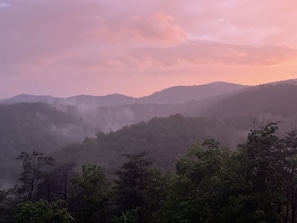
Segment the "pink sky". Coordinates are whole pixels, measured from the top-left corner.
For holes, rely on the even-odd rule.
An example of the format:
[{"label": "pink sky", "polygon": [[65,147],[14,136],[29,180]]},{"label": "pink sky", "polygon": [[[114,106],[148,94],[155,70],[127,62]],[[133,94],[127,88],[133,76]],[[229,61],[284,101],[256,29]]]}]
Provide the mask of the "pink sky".
[{"label": "pink sky", "polygon": [[10,97],[22,93],[66,97],[80,94],[103,95],[114,93],[120,93],[136,97],[147,95],[170,86],[183,85],[197,85],[217,81],[222,81],[252,85],[280,80],[297,78],[297,0],[271,0],[267,1],[249,0],[127,0],[122,1],[110,0],[0,0],[0,98]]}]

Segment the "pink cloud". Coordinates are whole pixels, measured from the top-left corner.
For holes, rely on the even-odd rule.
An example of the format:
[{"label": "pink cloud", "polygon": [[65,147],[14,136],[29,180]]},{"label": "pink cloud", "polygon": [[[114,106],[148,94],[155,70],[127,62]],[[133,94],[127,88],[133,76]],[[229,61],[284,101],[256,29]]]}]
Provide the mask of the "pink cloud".
[{"label": "pink cloud", "polygon": [[[10,0],[10,7],[0,7],[0,89],[10,90],[5,86],[17,83],[19,89],[35,89],[61,92],[66,91],[65,85],[78,91],[82,88],[94,92],[98,88],[107,90],[113,86],[112,79],[116,80],[116,86],[110,91],[115,92],[117,87],[124,91],[126,86],[132,92],[136,81],[154,84],[169,82],[168,77],[173,78],[170,84],[204,82],[227,78],[239,81],[238,73],[247,74],[241,79],[247,81],[252,74],[265,73],[265,80],[269,79],[268,73],[273,73],[273,78],[296,75],[297,23],[296,16],[297,2],[292,0],[272,0],[268,2],[252,0],[183,0],[160,0],[142,1],[128,0],[122,1],[108,0],[25,0]],[[97,87],[96,82],[104,82],[103,86]],[[212,78],[201,75],[197,77],[196,73],[202,73]],[[233,77],[227,74],[234,73]]]},{"label": "pink cloud", "polygon": [[181,27],[177,25],[173,17],[160,12],[158,12],[148,18],[145,18],[137,16],[133,16],[131,20],[131,24],[128,25],[128,29],[131,33],[132,37],[138,40],[145,42],[155,42],[167,45],[175,44],[180,42],[186,37],[186,33]]},{"label": "pink cloud", "polygon": [[160,69],[159,71],[179,69],[186,67],[193,68],[201,66],[207,66],[211,67],[218,66],[224,66],[253,67],[260,66],[265,67],[286,64],[292,64],[297,62],[297,50],[288,47],[269,45],[262,46],[236,45],[207,41],[189,41],[174,45],[154,45],[143,45],[135,46],[131,48],[127,48],[120,45],[111,45],[104,48],[100,47],[93,47],[86,50],[71,51],[70,53],[61,57],[56,60],[55,66],[70,66],[79,69],[96,72],[109,72],[116,69],[119,72],[129,72],[134,73]]},{"label": "pink cloud", "polygon": [[[116,60],[120,60],[128,68],[141,69],[139,70],[148,69],[155,67],[170,69],[186,66],[196,66],[205,65],[214,66],[218,65],[233,66],[267,66],[283,64],[295,62],[297,61],[297,51],[288,47],[282,46],[267,45],[263,46],[245,46],[228,44],[206,41],[189,41],[175,46],[163,47],[151,47],[145,46],[135,47],[126,52],[122,52],[121,56],[118,55],[113,58]],[[130,58],[125,60],[121,60],[121,58]]]}]

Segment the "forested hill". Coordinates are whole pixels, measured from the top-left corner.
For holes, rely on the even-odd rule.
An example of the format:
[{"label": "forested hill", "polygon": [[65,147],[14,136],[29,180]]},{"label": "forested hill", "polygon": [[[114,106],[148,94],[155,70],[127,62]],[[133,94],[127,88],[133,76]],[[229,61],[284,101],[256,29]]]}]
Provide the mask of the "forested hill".
[{"label": "forested hill", "polygon": [[[75,222],[124,222],[126,218],[131,222],[137,222],[140,215],[147,222],[220,222],[273,222],[296,222],[296,171],[297,119],[297,108],[296,104],[297,84],[290,82],[283,82],[249,88],[197,101],[173,104],[145,103],[106,107],[74,106],[57,104],[33,103],[17,103],[0,105],[0,222],[21,222],[25,219],[48,219],[43,222],[51,222],[57,212],[67,218],[64,222],[72,222],[74,216]],[[190,114],[194,117],[187,117],[182,114]],[[16,184],[15,188],[5,189]],[[282,123],[269,123],[278,121]]]},{"label": "forested hill", "polygon": [[0,103],[5,104],[9,104],[25,102],[34,103],[38,102],[42,102],[50,104],[59,104],[77,106],[107,107],[114,106],[118,106],[136,104],[175,104],[182,103],[193,100],[199,100],[232,92],[246,88],[247,86],[237,84],[221,82],[208,83],[210,84],[187,86],[177,86],[168,88],[144,97],[136,98],[131,97],[119,94],[112,94],[104,96],[79,95],[66,98],[60,98],[49,96],[39,96],[24,94],[18,95],[14,97],[6,99],[1,99]]},{"label": "forested hill", "polygon": [[[249,129],[253,128],[253,125],[264,125],[270,122],[281,121],[281,131],[285,132],[297,126],[297,108],[294,102],[297,94],[297,84],[289,81],[253,87],[197,101],[189,101],[185,103],[169,104],[145,103],[106,107],[90,106],[75,106],[55,104],[35,103],[17,103],[0,105],[0,117],[1,121],[0,132],[0,147],[1,151],[0,158],[0,180],[6,181],[8,177],[15,176],[16,172],[15,158],[19,152],[36,150],[48,153],[60,149],[68,143],[80,142],[86,137],[93,137],[99,131],[104,132],[103,137],[104,147],[97,145],[97,141],[90,138],[83,143],[68,147],[69,160],[77,162],[81,161],[96,161],[105,162],[105,167],[109,163],[113,163],[117,156],[123,152],[133,152],[144,147],[150,151],[162,151],[168,149],[167,140],[174,152],[184,153],[183,148],[187,148],[191,143],[212,137],[216,138],[224,144],[235,146],[239,139],[247,135]],[[155,155],[159,163],[163,160],[169,163],[177,158],[179,154],[173,153],[169,159],[164,151],[165,155]],[[191,115],[194,119],[180,118],[181,123],[174,125],[176,121],[173,117],[165,118],[178,113],[187,116]],[[102,148],[110,150],[97,160],[96,155]],[[75,99],[77,103],[84,103],[91,98],[82,96]],[[115,95],[109,98],[118,104],[123,96]],[[169,96],[178,89],[173,89],[164,90],[165,93],[171,92]],[[157,137],[157,143],[152,145],[151,138]],[[142,144],[137,140],[141,138],[144,142]],[[142,131],[142,138],[137,133]],[[200,88],[186,88],[189,89],[204,89]],[[123,138],[130,138],[128,142]],[[84,150],[80,148],[91,147]],[[220,87],[223,83],[217,83]],[[150,121],[154,117],[160,117]],[[141,130],[140,126],[147,130]],[[184,138],[181,144],[180,138]],[[134,125],[129,127],[122,126]]]},{"label": "forested hill", "polygon": [[203,108],[203,109],[196,112],[196,114],[209,117],[215,117],[224,120],[234,127],[239,128],[246,129],[248,123],[255,122],[259,125],[264,125],[270,122],[274,122],[278,121],[281,122],[281,131],[286,132],[297,126],[297,105],[296,101],[297,89],[296,81],[283,81],[285,82],[274,83],[248,88],[224,98]]},{"label": "forested hill", "polygon": [[198,101],[204,99],[230,93],[244,89],[248,87],[243,85],[236,84],[223,82],[215,82],[196,86],[177,86],[165,89],[161,91],[153,93],[153,94],[145,97],[139,98],[136,103],[148,103],[167,104],[171,104],[184,103],[188,101],[194,100]]},{"label": "forested hill", "polygon": [[186,153],[188,147],[195,143],[200,143],[209,138],[214,138],[220,141],[223,146],[234,148],[238,143],[242,143],[245,135],[238,131],[229,127],[222,122],[215,119],[204,118],[200,117],[186,117],[179,115],[175,115],[167,118],[154,118],[147,123],[143,122],[133,125],[125,127],[115,132],[111,132],[106,134],[102,132],[98,133],[96,138],[87,138],[80,144],[75,144],[69,145],[63,149],[54,154],[56,158],[61,159],[65,162],[71,162],[79,164],[88,163],[99,164],[110,172],[119,165],[123,154],[130,153],[138,153],[142,151],[149,152],[149,155],[158,166],[168,169],[172,169],[176,160]]},{"label": "forested hill", "polygon": [[83,139],[82,136],[85,129],[81,124],[77,118],[67,113],[58,110],[47,104],[41,103],[17,103],[19,104],[5,105],[0,105],[0,182],[16,174],[16,158],[22,151],[26,151],[30,152],[34,150],[49,153],[60,148],[73,141],[79,141]]},{"label": "forested hill", "polygon": [[253,113],[262,114],[272,114],[285,116],[290,117],[296,115],[297,107],[296,99],[297,91],[297,85],[288,83],[289,84],[278,84],[264,85],[255,87],[251,87],[235,94],[229,96],[217,102],[216,104],[205,109],[205,114],[212,115],[219,117],[229,117],[233,115],[241,115]]},{"label": "forested hill", "polygon": [[[238,151],[231,151],[226,148],[221,147],[215,139],[206,140],[190,146],[186,155],[180,157],[175,163],[175,168],[169,171],[156,167],[146,153],[138,150],[136,154],[125,154],[123,160],[117,160],[115,170],[116,175],[112,176],[102,168],[102,163],[92,165],[84,163],[78,172],[74,172],[73,165],[66,163],[58,163],[52,158],[36,151],[29,153],[23,152],[17,157],[22,164],[19,181],[15,187],[4,189],[0,187],[0,222],[11,223],[48,222],[73,223],[93,223],[97,222],[108,223],[136,222],[141,223],[164,222],[215,223],[222,222],[247,223],[295,223],[297,218],[296,202],[297,178],[296,170],[297,140],[297,130],[293,129],[282,137],[277,136],[278,125],[274,122],[250,131],[245,141],[237,147]],[[96,142],[87,138],[84,143],[87,148],[93,147],[87,143],[100,146],[100,142],[108,144],[104,135],[98,134]],[[175,116],[167,119],[178,125],[183,117]],[[136,128],[132,125],[129,130],[137,131],[145,128]],[[203,130],[203,121],[199,120],[200,124]],[[117,134],[129,131],[124,129]],[[102,156],[108,151],[101,151]],[[155,125],[153,121],[147,125]],[[171,151],[167,150],[168,157]],[[195,122],[193,119],[185,120]],[[114,134],[108,134],[112,138]]]}]

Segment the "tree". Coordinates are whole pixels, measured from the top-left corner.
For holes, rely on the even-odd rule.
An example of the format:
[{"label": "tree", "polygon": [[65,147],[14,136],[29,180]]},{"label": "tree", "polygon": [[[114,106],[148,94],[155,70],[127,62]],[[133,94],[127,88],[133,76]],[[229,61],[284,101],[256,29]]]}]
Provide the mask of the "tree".
[{"label": "tree", "polygon": [[247,142],[240,146],[240,154],[239,158],[240,166],[240,177],[242,180],[242,186],[241,191],[238,191],[238,195],[233,197],[234,205],[235,209],[234,214],[237,215],[238,222],[281,222],[281,213],[283,202],[283,190],[282,183],[283,179],[282,172],[283,166],[279,154],[279,144],[280,140],[276,134],[278,127],[277,123],[270,123],[250,132],[247,138]]},{"label": "tree", "polygon": [[74,221],[72,217],[63,206],[63,202],[60,201],[52,203],[48,203],[47,201],[41,200],[37,202],[28,201],[21,203],[18,206],[18,210],[16,216],[17,222],[22,223],[48,223],[52,222],[59,223],[70,223]]},{"label": "tree", "polygon": [[289,222],[296,223],[297,193],[297,130],[296,128],[285,134],[287,135],[283,138],[280,143],[280,148],[281,150],[279,156],[283,163],[282,173],[283,175],[283,193],[285,194],[286,200],[284,207],[283,216],[284,222]]},{"label": "tree", "polygon": [[233,177],[231,164],[233,158],[229,150],[225,148],[223,149],[219,148],[219,143],[212,139],[207,139],[202,145],[198,144],[192,145],[188,155],[176,162],[176,175],[171,178],[170,186],[167,198],[162,209],[163,215],[163,222],[223,222],[222,216],[222,212],[228,204],[228,199],[229,193],[228,188],[231,185]]},{"label": "tree", "polygon": [[152,163],[148,157],[146,152],[135,154],[129,154],[123,155],[128,159],[119,169],[116,173],[118,178],[115,181],[115,185],[114,189],[116,206],[117,208],[116,213],[113,219],[113,222],[136,222],[140,223],[153,222],[161,222],[161,214],[160,212],[162,204],[166,197],[167,189],[168,175],[161,169],[152,166]]},{"label": "tree", "polygon": [[106,214],[106,207],[108,199],[108,183],[103,170],[100,166],[92,165],[83,165],[82,168],[82,174],[72,179],[73,188],[70,195],[68,208],[76,219],[77,222],[91,223],[92,222],[105,222]]},{"label": "tree", "polygon": [[22,160],[23,173],[22,171],[20,181],[22,182],[22,186],[19,189],[19,191],[24,198],[30,201],[33,200],[34,196],[35,193],[39,184],[43,181],[44,177],[44,168],[49,166],[53,166],[55,160],[51,157],[47,157],[42,154],[44,153],[40,153],[36,151],[32,151],[34,152],[30,156],[27,152],[23,152],[18,156],[18,160]]},{"label": "tree", "polygon": [[44,174],[44,178],[42,182],[38,185],[38,189],[37,196],[38,197],[45,200],[49,202],[60,200],[64,200],[65,202],[65,208],[67,208],[67,203],[68,199],[69,189],[71,186],[71,179],[78,175],[72,171],[74,167],[74,164],[62,164],[56,168]]},{"label": "tree", "polygon": [[14,188],[5,190],[3,188],[2,190],[0,185],[0,222],[1,223],[5,223],[14,222],[14,219],[10,217],[13,216],[14,216],[17,208],[17,201],[14,196]]}]

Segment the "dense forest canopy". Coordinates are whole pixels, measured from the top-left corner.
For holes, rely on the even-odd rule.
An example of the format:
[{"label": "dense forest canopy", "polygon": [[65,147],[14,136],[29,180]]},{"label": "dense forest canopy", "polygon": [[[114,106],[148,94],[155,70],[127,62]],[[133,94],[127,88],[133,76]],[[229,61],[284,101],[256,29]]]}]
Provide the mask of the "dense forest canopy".
[{"label": "dense forest canopy", "polygon": [[57,163],[53,158],[36,151],[31,153],[23,152],[17,157],[23,166],[17,185],[10,189],[0,189],[0,222],[141,222],[241,222],[279,222],[290,223],[296,222],[297,165],[296,161],[297,151],[297,130],[293,129],[282,137],[277,136],[278,123],[270,123],[264,126],[260,126],[250,131],[245,142],[239,145],[236,151],[232,151],[226,147],[222,147],[219,142],[212,138],[190,146],[187,153],[176,161],[174,170],[170,171],[159,168],[147,152],[141,152],[130,154],[123,154],[123,162],[117,169],[113,178],[98,164],[84,164],[78,173],[73,171],[74,165],[65,163]]},{"label": "dense forest canopy", "polygon": [[[13,100],[26,99],[34,102],[10,103],[6,101],[0,105],[0,214],[0,222],[179,222],[279,222],[290,223],[296,222],[296,164],[297,140],[296,105],[292,102],[297,91],[297,86],[288,82],[254,87],[231,86],[241,89],[212,97],[203,96],[201,100],[192,99],[185,102],[162,104],[164,100],[173,100],[171,93],[177,90],[186,92],[179,100],[194,96],[191,88],[174,88],[159,92],[134,104],[135,99],[117,95],[100,98],[85,96],[71,98],[71,104],[60,104],[51,97],[17,97]],[[109,99],[121,104],[114,106],[90,106],[96,99],[107,104]],[[126,102],[120,103],[120,98],[125,98]],[[47,102],[35,102],[41,98]],[[83,103],[78,106],[72,103]],[[157,103],[149,103],[153,99]]]},{"label": "dense forest canopy", "polygon": [[[20,167],[14,158],[22,151],[32,152],[36,150],[55,157],[60,153],[67,159],[78,164],[99,162],[109,172],[113,171],[118,165],[113,165],[120,159],[116,157],[124,152],[130,152],[143,149],[153,152],[155,162],[161,163],[158,159],[164,163],[162,167],[173,167],[176,160],[185,153],[185,149],[193,143],[200,142],[209,137],[215,138],[224,145],[233,149],[247,136],[249,129],[253,128],[255,124],[264,125],[272,121],[280,121],[280,134],[283,134],[297,125],[296,118],[296,104],[292,103],[297,92],[297,87],[292,81],[283,82],[252,87],[247,87],[223,83],[215,83],[208,85],[170,88],[137,101],[125,100],[120,103],[123,96],[113,95],[99,97],[91,96],[80,96],[64,99],[41,96],[37,97],[27,95],[5,100],[0,105],[0,146],[1,150],[0,159],[0,185],[12,185],[16,179]],[[179,91],[179,97],[189,101],[182,103],[173,103],[173,95]],[[102,145],[98,146],[98,139],[94,139],[94,135],[101,136]],[[112,106],[105,106],[109,100],[116,103]],[[176,113],[188,117],[182,118],[177,118]],[[161,103],[161,101],[171,101],[172,104]],[[156,104],[144,100],[155,100]],[[212,92],[213,88],[218,88],[216,92]],[[24,103],[15,103],[17,99]],[[168,149],[171,156],[167,156]],[[202,94],[195,95],[198,91]]]}]

